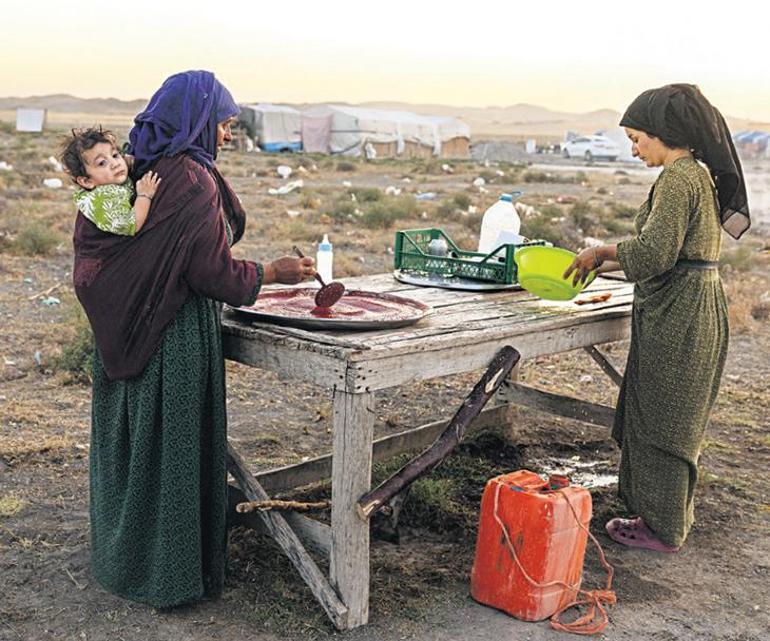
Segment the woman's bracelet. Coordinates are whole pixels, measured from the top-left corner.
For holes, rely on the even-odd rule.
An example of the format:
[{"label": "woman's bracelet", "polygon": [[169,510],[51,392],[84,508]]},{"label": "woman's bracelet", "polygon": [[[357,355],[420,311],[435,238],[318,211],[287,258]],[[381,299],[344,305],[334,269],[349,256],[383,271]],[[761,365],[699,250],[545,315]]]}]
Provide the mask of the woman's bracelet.
[{"label": "woman's bracelet", "polygon": [[144,194],[137,194],[137,198],[143,197],[148,199],[148,200],[152,201],[153,198],[151,196]]}]

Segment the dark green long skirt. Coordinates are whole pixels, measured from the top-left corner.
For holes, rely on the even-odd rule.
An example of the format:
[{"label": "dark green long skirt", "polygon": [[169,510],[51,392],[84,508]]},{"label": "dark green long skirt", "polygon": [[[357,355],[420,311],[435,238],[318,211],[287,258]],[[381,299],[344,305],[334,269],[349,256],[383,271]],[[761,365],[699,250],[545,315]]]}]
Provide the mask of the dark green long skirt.
[{"label": "dark green long skirt", "polygon": [[114,382],[107,379],[97,352],[94,365],[90,475],[91,557],[93,575],[103,587],[120,596],[157,607],[168,607],[220,595],[223,586],[226,544],[226,418],[224,370],[218,309],[214,301],[192,294],[177,314],[144,372],[136,378]]}]

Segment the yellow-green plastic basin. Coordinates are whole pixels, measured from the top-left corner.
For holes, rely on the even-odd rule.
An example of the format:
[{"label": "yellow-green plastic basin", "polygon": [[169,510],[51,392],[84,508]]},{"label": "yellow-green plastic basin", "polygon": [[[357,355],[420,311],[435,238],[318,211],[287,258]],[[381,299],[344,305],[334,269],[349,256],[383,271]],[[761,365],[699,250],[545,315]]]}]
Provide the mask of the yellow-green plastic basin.
[{"label": "yellow-green plastic basin", "polygon": [[562,275],[576,257],[575,253],[562,248],[541,246],[530,246],[516,249],[514,257],[517,267],[517,276],[519,284],[528,291],[544,299],[562,301],[572,299],[584,289],[595,277],[595,272],[591,273],[586,283],[579,283],[573,287],[572,278],[564,279]]}]

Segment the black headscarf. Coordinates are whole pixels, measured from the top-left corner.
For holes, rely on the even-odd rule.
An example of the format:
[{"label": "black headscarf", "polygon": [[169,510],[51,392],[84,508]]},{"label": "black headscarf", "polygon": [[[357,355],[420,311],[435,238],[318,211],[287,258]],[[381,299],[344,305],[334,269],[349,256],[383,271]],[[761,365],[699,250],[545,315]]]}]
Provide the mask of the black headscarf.
[{"label": "black headscarf", "polygon": [[696,159],[703,161],[708,167],[716,187],[719,204],[721,225],[733,237],[737,239],[751,226],[745,183],[741,166],[726,123],[722,115],[703,95],[697,86],[688,84],[673,84],[645,91],[632,102],[621,119],[620,125],[645,132],[660,139],[669,147],[690,149]]}]

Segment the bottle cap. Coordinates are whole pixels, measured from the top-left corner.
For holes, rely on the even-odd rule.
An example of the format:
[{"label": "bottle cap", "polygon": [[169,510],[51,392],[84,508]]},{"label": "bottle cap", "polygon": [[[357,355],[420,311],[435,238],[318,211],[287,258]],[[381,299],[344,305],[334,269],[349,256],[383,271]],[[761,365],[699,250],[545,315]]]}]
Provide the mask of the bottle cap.
[{"label": "bottle cap", "polygon": [[332,245],[329,241],[328,234],[324,234],[323,239],[318,246],[318,251],[332,251]]},{"label": "bottle cap", "polygon": [[499,200],[510,202],[518,198],[524,193],[520,190],[516,190],[510,193],[501,194]]}]

